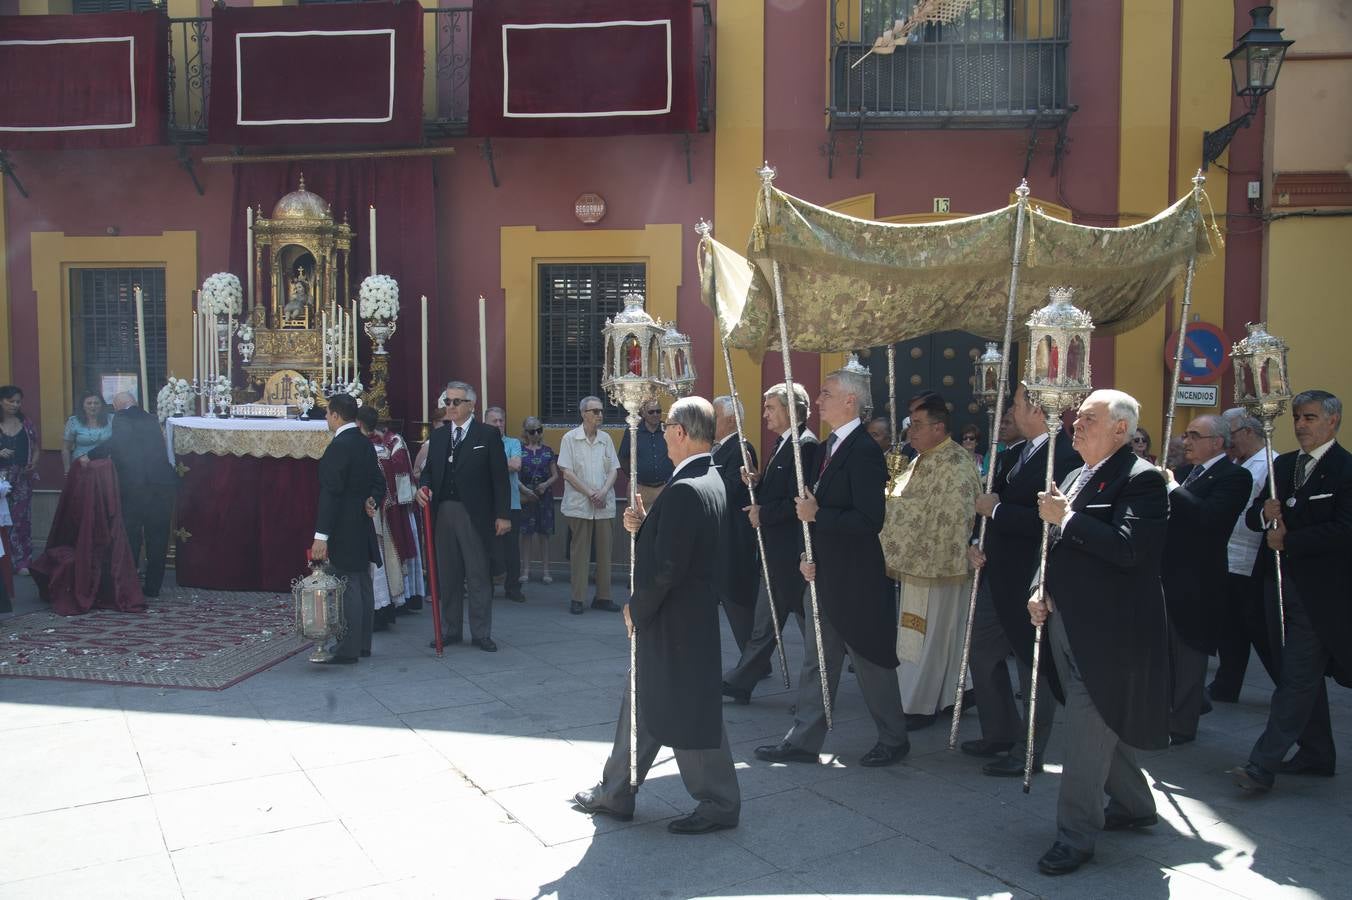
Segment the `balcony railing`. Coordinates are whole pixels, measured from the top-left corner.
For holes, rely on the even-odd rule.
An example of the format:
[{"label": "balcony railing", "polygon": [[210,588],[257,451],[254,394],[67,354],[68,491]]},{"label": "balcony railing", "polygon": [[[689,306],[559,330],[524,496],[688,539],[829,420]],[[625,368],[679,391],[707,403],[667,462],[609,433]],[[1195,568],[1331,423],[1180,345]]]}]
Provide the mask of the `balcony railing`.
[{"label": "balcony railing", "polygon": [[[424,134],[429,140],[467,134],[469,121],[470,48],[472,7],[466,6],[425,9],[424,74]],[[168,77],[168,116],[170,137],[177,144],[206,142],[210,85],[210,56],[211,22],[209,17],[169,18],[170,55]],[[713,20],[709,0],[693,0],[691,14],[695,17],[696,67],[696,85],[698,100],[698,131],[708,131],[711,118]]]},{"label": "balcony railing", "polygon": [[908,15],[916,0],[832,0],[831,119],[832,128],[1024,127],[1031,122],[1050,125],[1066,117],[1071,109],[1068,99],[1069,0],[976,0],[967,12],[951,23],[921,26],[889,54],[866,55],[880,33]]}]

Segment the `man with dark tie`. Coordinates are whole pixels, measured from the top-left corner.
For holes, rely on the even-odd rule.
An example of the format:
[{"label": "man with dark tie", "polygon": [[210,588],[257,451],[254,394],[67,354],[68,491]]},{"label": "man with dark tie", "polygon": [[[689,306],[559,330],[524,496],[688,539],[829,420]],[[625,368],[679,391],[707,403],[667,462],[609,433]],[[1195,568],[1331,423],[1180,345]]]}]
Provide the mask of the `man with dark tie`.
[{"label": "man with dark tie", "polygon": [[[1352,455],[1336,441],[1343,408],[1340,399],[1324,390],[1310,390],[1292,399],[1292,414],[1299,451],[1282,454],[1273,462],[1277,497],[1265,488],[1246,515],[1250,529],[1266,533],[1254,574],[1263,580],[1270,637],[1277,677],[1266,728],[1253,747],[1247,765],[1230,770],[1238,785],[1248,791],[1267,791],[1273,786],[1276,774],[1333,776],[1336,756],[1329,715],[1325,674],[1330,670],[1340,684],[1352,685]],[[1285,633],[1278,605],[1274,551],[1280,551]],[[1284,756],[1298,740],[1301,748],[1290,760]]]},{"label": "man with dark tie", "polygon": [[[742,475],[756,486],[757,504],[744,509],[752,526],[760,526],[775,608],[781,628],[787,627],[791,615],[796,617],[800,631],[803,627],[803,596],[807,586],[798,567],[803,549],[801,524],[797,517],[795,503],[801,492],[790,440],[789,392],[782,382],[764,392],[762,416],[766,427],[778,436],[759,473],[745,471]],[[755,685],[771,671],[771,659],[777,647],[767,594],[758,597],[752,635],[737,664],[724,675],[722,693],[739,704],[748,704]],[[808,478],[815,471],[820,445],[806,424],[809,408],[808,396],[802,385],[795,383],[793,389],[803,471]]]},{"label": "man with dark tie", "polygon": [[1071,873],[1093,857],[1099,831],[1150,827],[1158,822],[1153,796],[1137,761],[1136,752],[1167,747],[1169,696],[1166,617],[1160,572],[1168,515],[1168,497],[1162,473],[1132,452],[1129,441],[1139,421],[1139,403],[1124,392],[1099,389],[1082,402],[1074,426],[1073,445],[1085,463],[1060,486],[1039,495],[1039,516],[1052,527],[1045,576],[1045,602],[1040,602],[1035,586],[1027,607],[1034,624],[1042,624],[1065,700],[1065,755],[1057,807],[1056,842],[1038,861],[1038,869],[1049,876]]},{"label": "man with dark tie", "polygon": [[432,432],[427,466],[422,474],[417,501],[421,506],[433,505],[435,542],[443,625],[442,644],[457,644],[462,641],[466,593],[472,643],[481,650],[493,652],[498,648],[491,637],[492,618],[490,560],[496,539],[510,531],[509,483],[506,457],[498,428],[476,421],[473,415],[477,395],[471,385],[454,380],[447,385],[448,425]]},{"label": "man with dark tie", "polygon": [[867,376],[843,368],[825,377],[816,403],[823,422],[833,428],[820,454],[814,490],[796,501],[798,519],[810,524],[816,562],[799,564],[805,580],[817,582],[823,660],[818,660],[816,636],[808,628],[794,724],[779,744],[756,747],[755,756],[765,761],[818,763],[827,728],[821,685],[825,679],[833,703],[845,655],[851,656],[865,702],[877,730],[877,743],[859,760],[862,766],[887,766],[902,760],[910,748],[897,678],[897,623],[893,591],[886,573],[880,534],[884,524],[884,490],[888,475],[881,450],[865,431],[861,418],[871,393]]},{"label": "man with dark tie", "polygon": [[[742,412],[740,400],[724,394],[712,400],[715,413],[715,439],[711,450],[713,462],[724,482],[727,499],[722,560],[723,571],[721,603],[740,653],[746,648],[752,633],[761,573],[761,565],[755,532],[744,509],[749,503],[749,492],[742,480],[743,454],[737,438],[736,423]],[[756,470],[756,455],[753,445],[748,441],[743,443],[751,469]]]},{"label": "man with dark tie", "polygon": [[[1016,777],[1023,775],[1027,740],[1026,701],[1030,696],[1032,654],[1035,633],[1028,616],[1026,586],[1033,580],[1038,569],[1042,527],[1037,508],[1037,495],[1045,489],[1049,438],[1044,411],[1030,401],[1025,385],[1018,385],[1010,407],[1013,429],[1024,438],[999,455],[993,492],[977,497],[977,513],[989,519],[983,552],[972,546],[969,555],[974,566],[983,566],[971,652],[971,668],[982,738],[962,743],[962,752],[976,757],[996,757],[982,768],[986,775]],[[1055,670],[1049,654],[1042,654],[1040,670],[1033,770],[1039,772],[1055,714]],[[1083,464],[1067,433],[1061,431],[1053,448],[1053,483],[1060,484],[1070,472]],[[1025,710],[1015,702],[1007,662],[1010,655],[1015,655]]]},{"label": "man with dark tie", "polygon": [[1171,744],[1184,744],[1195,740],[1200,715],[1211,710],[1204,693],[1209,655],[1215,648],[1219,620],[1224,614],[1227,565],[1226,548],[1234,523],[1248,502],[1253,480],[1247,471],[1226,458],[1231,431],[1225,418],[1205,414],[1192,420],[1183,436],[1187,468],[1180,471],[1181,485],[1172,473],[1166,474],[1170,496],[1170,510],[1163,565],[1163,579],[1169,622],[1172,691],[1170,734]]}]

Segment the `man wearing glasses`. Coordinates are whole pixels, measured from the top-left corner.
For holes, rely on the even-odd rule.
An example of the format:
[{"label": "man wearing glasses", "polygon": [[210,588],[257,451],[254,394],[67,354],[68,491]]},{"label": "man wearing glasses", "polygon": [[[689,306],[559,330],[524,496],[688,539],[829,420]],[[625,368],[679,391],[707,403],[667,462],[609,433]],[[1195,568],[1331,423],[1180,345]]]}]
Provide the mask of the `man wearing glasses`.
[{"label": "man wearing glasses", "polygon": [[[645,508],[651,508],[672,474],[673,466],[669,459],[667,446],[661,421],[662,412],[659,403],[651,401],[641,409],[641,423],[637,431],[637,470],[638,492],[643,498]],[[620,466],[630,478],[635,477],[633,473],[628,471],[630,463],[630,435],[626,429],[619,450]]]},{"label": "man wearing glasses", "polygon": [[612,523],[615,516],[615,494],[613,489],[619,466],[613,441],[600,427],[603,421],[604,406],[599,398],[590,395],[579,402],[582,424],[565,435],[561,442],[558,468],[566,484],[560,508],[570,529],[571,614],[582,614],[590,559],[594,547],[596,563],[596,594],[591,603],[593,609],[618,613],[620,607],[611,601],[611,566]]},{"label": "man wearing glasses", "polygon": [[1221,416],[1203,415],[1192,420],[1183,436],[1187,467],[1180,467],[1177,477],[1166,471],[1170,510],[1162,569],[1169,628],[1172,681],[1172,698],[1169,728],[1171,745],[1194,741],[1201,713],[1211,710],[1204,693],[1209,654],[1216,649],[1218,622],[1224,616],[1227,567],[1227,543],[1236,521],[1248,502],[1252,488],[1251,473],[1226,458],[1231,433],[1228,421]]}]

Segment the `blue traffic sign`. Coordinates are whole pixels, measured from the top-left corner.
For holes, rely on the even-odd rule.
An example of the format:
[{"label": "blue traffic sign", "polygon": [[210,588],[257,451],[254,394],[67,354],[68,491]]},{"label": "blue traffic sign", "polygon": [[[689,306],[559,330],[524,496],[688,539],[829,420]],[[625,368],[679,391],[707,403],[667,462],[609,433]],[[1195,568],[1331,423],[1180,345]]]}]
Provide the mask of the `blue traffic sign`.
[{"label": "blue traffic sign", "polygon": [[[1227,335],[1221,328],[1207,322],[1193,322],[1188,325],[1183,347],[1179,382],[1204,384],[1216,382],[1223,376],[1230,366],[1228,351],[1231,343]],[[1172,372],[1178,341],[1178,331],[1168,337],[1165,346],[1165,363],[1167,371]]]}]

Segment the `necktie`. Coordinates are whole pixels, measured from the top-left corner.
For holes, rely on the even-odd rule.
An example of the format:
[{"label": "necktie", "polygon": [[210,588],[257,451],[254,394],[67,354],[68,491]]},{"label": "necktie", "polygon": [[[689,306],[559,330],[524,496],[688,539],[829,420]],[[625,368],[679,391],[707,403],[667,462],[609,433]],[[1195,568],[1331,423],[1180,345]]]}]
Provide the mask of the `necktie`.
[{"label": "necktie", "polygon": [[1308,476],[1308,469],[1312,456],[1302,451],[1298,453],[1294,475],[1294,490],[1300,490]]},{"label": "necktie", "polygon": [[463,438],[463,426],[456,426],[454,431],[452,449],[457,449]]},{"label": "necktie", "polygon": [[1011,469],[1006,480],[1012,480],[1021,470],[1024,465],[1031,456],[1033,450],[1032,441],[1027,441],[1021,451],[1015,464]]},{"label": "necktie", "polygon": [[762,475],[769,470],[770,465],[784,441],[783,435],[780,435],[777,439],[771,452],[764,458],[761,473]]},{"label": "necktie", "polygon": [[1186,487],[1199,479],[1204,472],[1204,468],[1200,465],[1195,465],[1189,473],[1182,484],[1183,487]]},{"label": "necktie", "polygon": [[833,449],[838,437],[836,433],[832,432],[828,437],[825,445],[821,463],[819,469],[819,479],[821,474],[828,465]]}]

